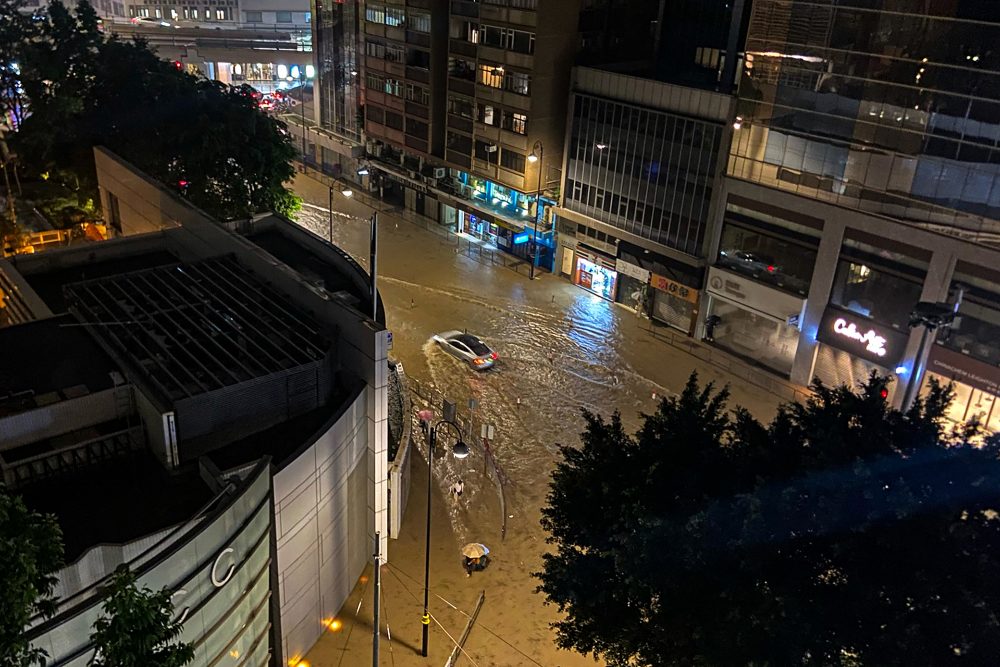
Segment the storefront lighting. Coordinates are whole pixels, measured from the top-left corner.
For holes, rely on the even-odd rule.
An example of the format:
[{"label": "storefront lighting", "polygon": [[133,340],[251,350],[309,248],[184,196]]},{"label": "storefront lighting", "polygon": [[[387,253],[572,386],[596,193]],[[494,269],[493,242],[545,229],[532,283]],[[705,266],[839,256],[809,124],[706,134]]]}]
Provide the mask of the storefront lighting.
[{"label": "storefront lighting", "polygon": [[305,70],[307,78],[311,79],[315,77],[315,69],[313,65],[306,65]]},{"label": "storefront lighting", "polygon": [[288,75],[288,70],[287,66],[283,64],[279,64],[277,67],[278,78],[285,79]]},{"label": "storefront lighting", "polygon": [[896,374],[898,375],[902,375],[907,373],[908,372],[908,368],[907,367],[903,365],[899,365],[894,369]]},{"label": "storefront lighting", "polygon": [[737,130],[741,129],[743,120],[742,116],[736,116],[736,117],[733,123],[733,130]]},{"label": "storefront lighting", "polygon": [[368,168],[365,167],[361,167],[357,172],[358,175],[362,176],[366,176],[370,173]]},{"label": "storefront lighting", "polygon": [[602,150],[602,151],[608,147],[608,145],[603,143],[597,143],[595,145],[598,150]]}]

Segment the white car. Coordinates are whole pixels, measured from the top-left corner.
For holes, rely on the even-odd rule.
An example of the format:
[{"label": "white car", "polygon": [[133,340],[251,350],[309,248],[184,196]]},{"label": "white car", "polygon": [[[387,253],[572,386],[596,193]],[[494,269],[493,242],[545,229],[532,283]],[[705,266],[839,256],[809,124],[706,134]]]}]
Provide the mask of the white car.
[{"label": "white car", "polygon": [[134,25],[143,25],[165,27],[170,27],[173,25],[164,19],[152,17],[133,17],[130,22]]},{"label": "white car", "polygon": [[431,338],[447,352],[470,364],[474,370],[485,370],[491,368],[498,359],[498,355],[477,337],[468,333],[455,330],[441,333]]}]

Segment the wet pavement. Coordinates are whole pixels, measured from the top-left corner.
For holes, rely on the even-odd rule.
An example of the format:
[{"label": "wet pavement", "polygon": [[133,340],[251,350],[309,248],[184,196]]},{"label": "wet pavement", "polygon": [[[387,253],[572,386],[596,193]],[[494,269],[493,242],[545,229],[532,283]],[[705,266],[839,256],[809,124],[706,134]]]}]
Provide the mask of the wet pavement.
[{"label": "wet pavement", "polygon": [[[468,665],[593,665],[593,659],[556,649],[548,624],[558,617],[555,609],[544,606],[530,573],[540,568],[546,537],[538,522],[559,443],[578,443],[582,408],[607,416],[618,409],[630,431],[638,427],[641,413],[655,410],[655,397],[678,391],[695,368],[704,380],[729,381],[725,372],[657,339],[648,320],[548,273],[531,282],[526,275],[479,255],[455,237],[432,233],[389,212],[379,214],[379,283],[395,345],[389,354],[403,363],[407,375],[456,402],[467,415],[470,399],[475,399],[474,421],[495,424],[494,455],[511,482],[506,489],[507,533],[500,541],[500,513],[496,490],[482,472],[483,460],[480,454],[461,461],[438,454],[435,460],[435,509],[432,590],[460,609],[438,602],[442,628],[435,628],[435,650],[426,660],[413,652],[419,643],[419,611],[396,611],[396,615],[417,613],[393,634],[396,645],[390,656],[383,648],[383,664],[443,664],[451,645],[443,630],[457,638],[480,590],[486,589],[487,600],[466,645]],[[401,593],[393,604],[413,607],[422,588],[426,458],[413,458],[414,478],[401,538],[390,542],[386,582]],[[368,206],[335,193],[332,240],[367,268],[369,243]],[[478,373],[431,342],[433,334],[455,328],[477,334],[500,355],[496,368]],[[322,640],[307,658],[313,666],[362,664],[366,645],[370,662],[371,626],[351,641],[345,631]],[[324,239],[330,231],[326,186],[299,176],[295,190],[307,203],[297,220]],[[485,542],[493,551],[492,567],[467,579],[461,570],[457,547],[469,541]],[[733,385],[734,399],[762,418],[770,418],[779,399],[751,386]],[[460,476],[466,482],[463,498],[456,503],[446,496],[446,488]],[[360,587],[345,607],[345,619],[363,601]],[[351,622],[362,623],[363,612]]]}]

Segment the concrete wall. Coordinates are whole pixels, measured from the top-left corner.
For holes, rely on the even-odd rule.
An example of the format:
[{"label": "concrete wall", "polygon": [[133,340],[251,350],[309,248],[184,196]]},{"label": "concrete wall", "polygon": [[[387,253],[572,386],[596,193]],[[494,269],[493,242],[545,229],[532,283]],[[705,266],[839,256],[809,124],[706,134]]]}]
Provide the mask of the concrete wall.
[{"label": "concrete wall", "polygon": [[324,630],[323,623],[335,617],[365,567],[372,545],[368,538],[366,505],[358,502],[368,484],[367,459],[368,420],[366,415],[367,389],[362,389],[336,422],[307,449],[274,476],[275,520],[280,613],[282,628],[283,655],[291,665],[306,654]]},{"label": "concrete wall", "polygon": [[118,416],[115,398],[115,389],[111,388],[74,399],[65,400],[32,410],[19,413],[0,419],[0,450],[4,450],[49,438],[114,419]]}]

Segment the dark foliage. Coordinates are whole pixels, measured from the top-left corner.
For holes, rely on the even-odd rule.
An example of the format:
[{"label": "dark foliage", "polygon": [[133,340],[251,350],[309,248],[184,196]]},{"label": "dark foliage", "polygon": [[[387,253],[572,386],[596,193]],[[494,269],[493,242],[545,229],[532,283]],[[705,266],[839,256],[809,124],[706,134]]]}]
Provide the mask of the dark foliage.
[{"label": "dark foliage", "polygon": [[937,387],[905,414],[888,407],[881,395],[885,380],[873,376],[859,391],[815,385],[815,396],[806,403],[785,405],[766,427],[743,410],[727,411],[728,392],[700,386],[693,375],[680,397],[664,399],[635,436],[626,434],[616,413],[609,422],[589,413],[580,448],[563,447],[542,520],[556,551],[545,556],[538,589],[567,615],[556,627],[561,646],[602,657],[611,665],[861,665],[992,664],[1000,651],[1000,628],[994,612],[1000,602],[1000,588],[991,575],[1000,565],[1000,449],[996,440],[977,441],[977,427],[946,432],[941,418],[951,390]]}]

